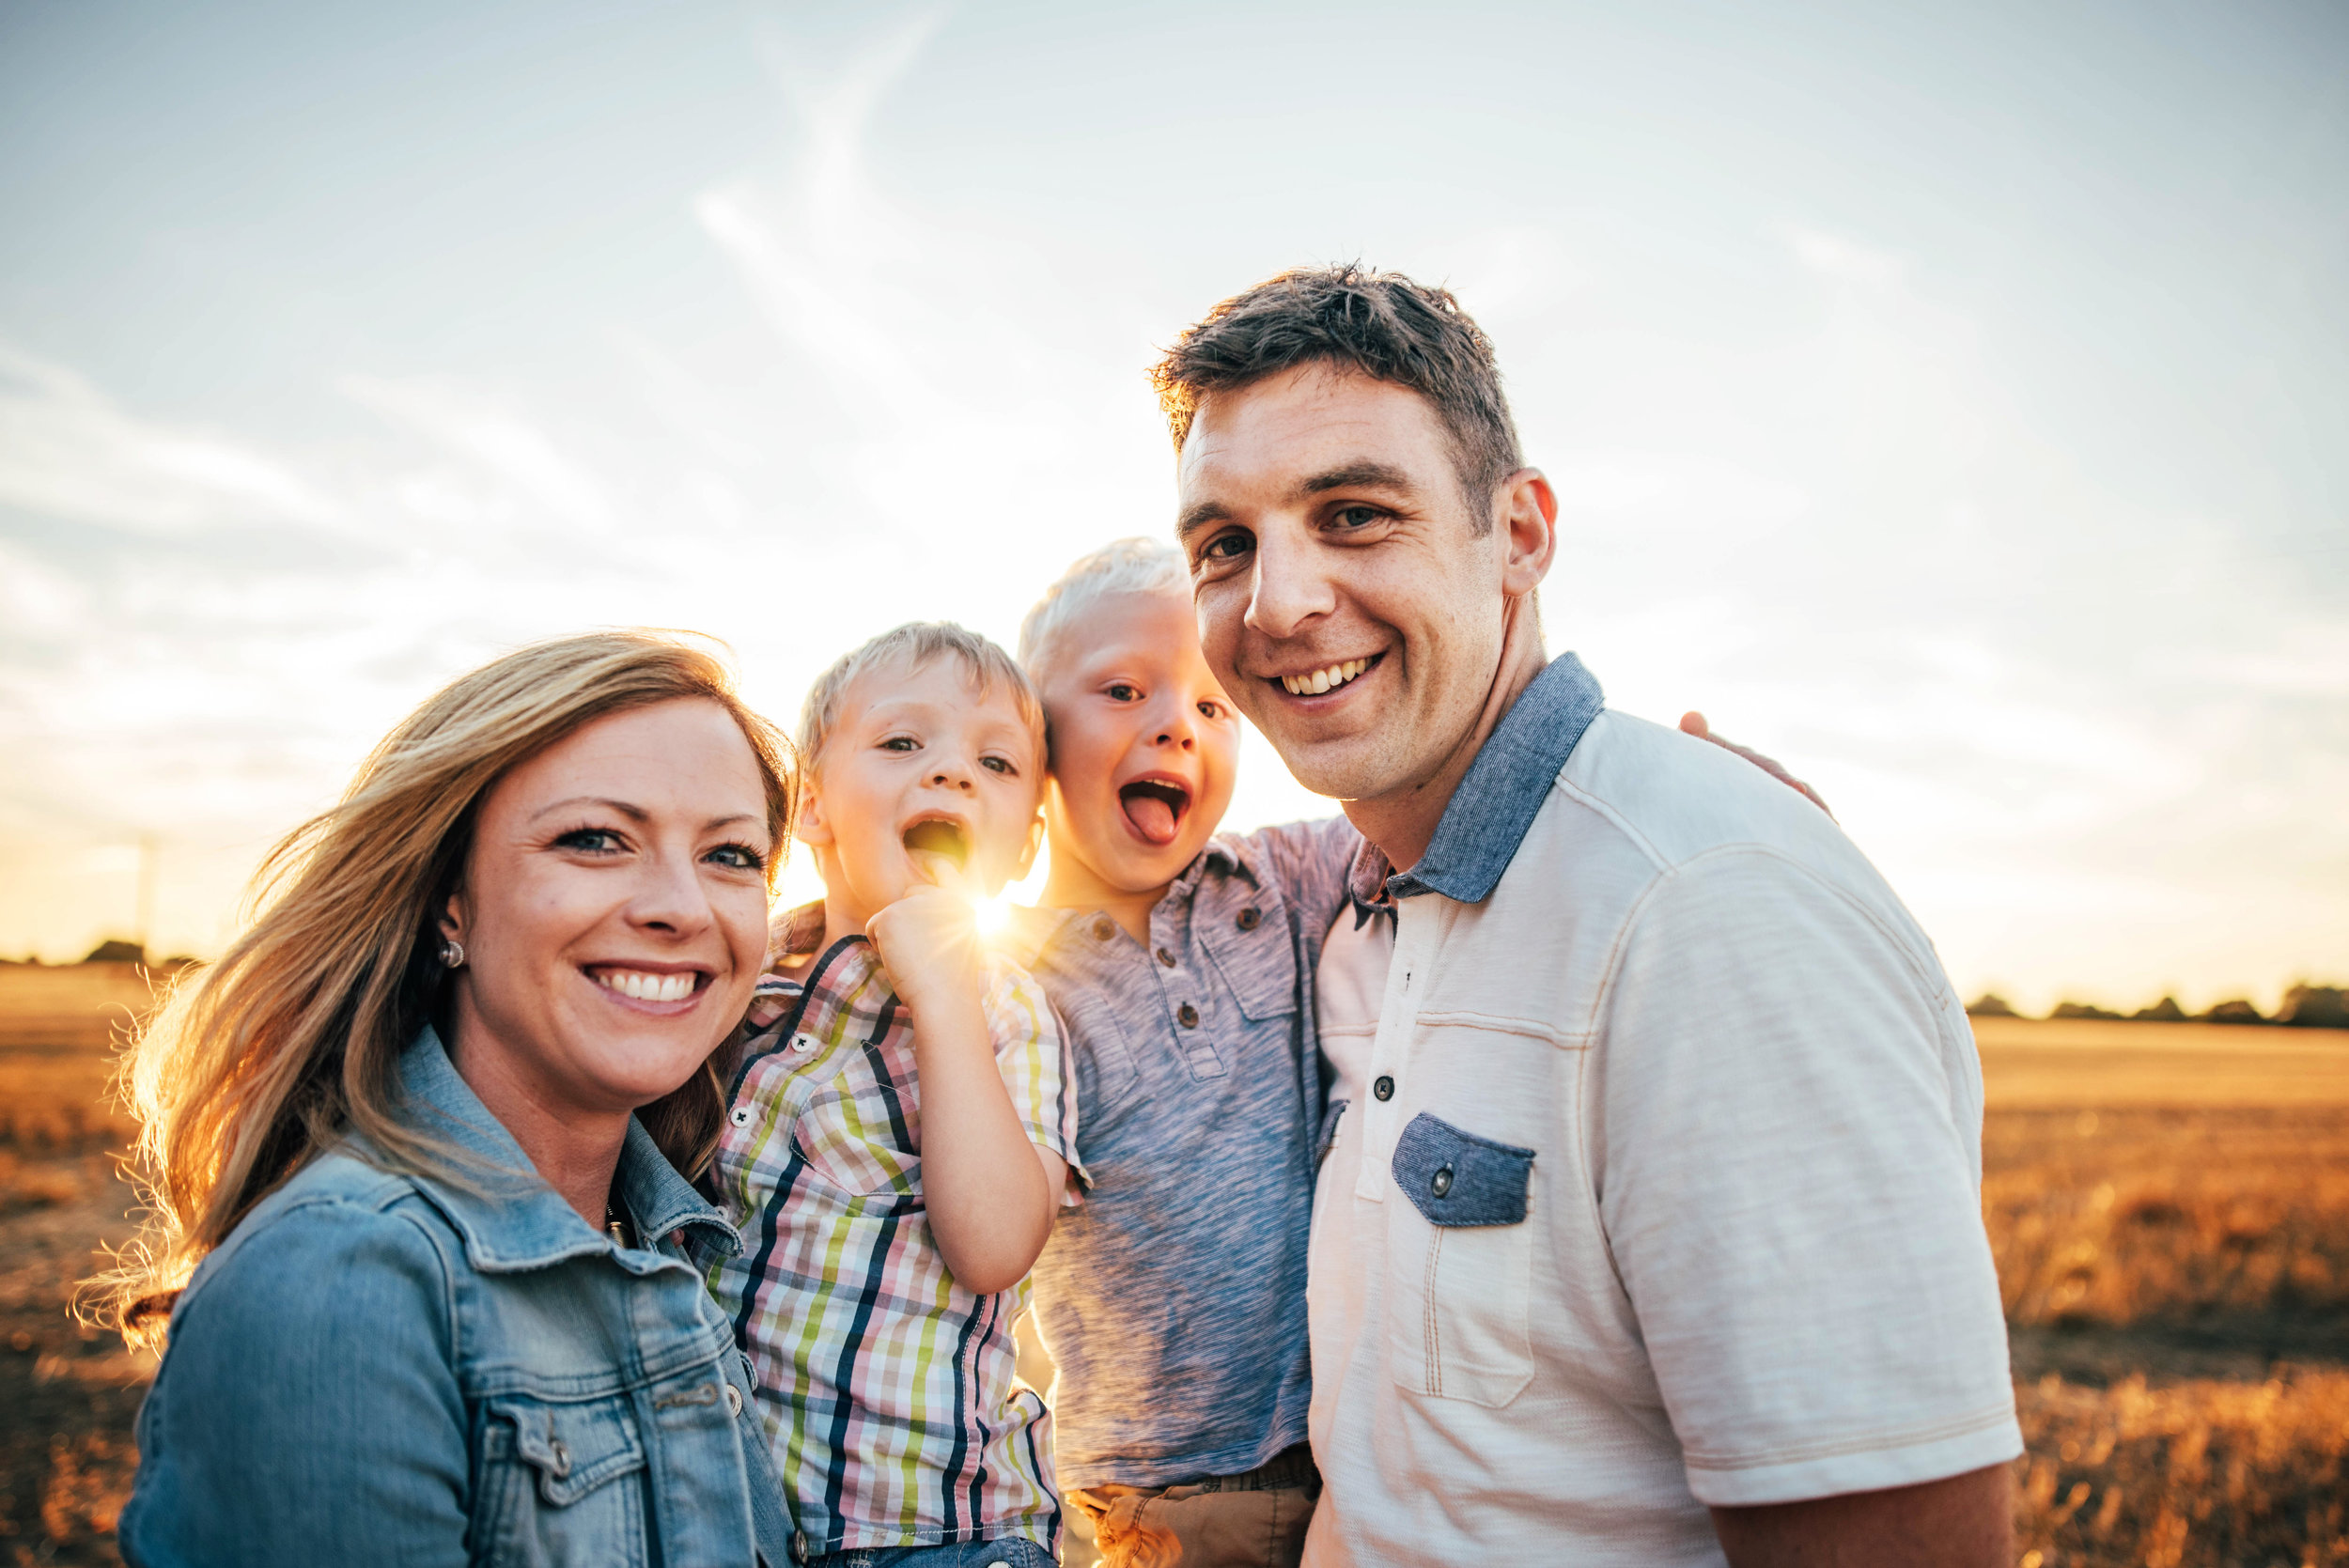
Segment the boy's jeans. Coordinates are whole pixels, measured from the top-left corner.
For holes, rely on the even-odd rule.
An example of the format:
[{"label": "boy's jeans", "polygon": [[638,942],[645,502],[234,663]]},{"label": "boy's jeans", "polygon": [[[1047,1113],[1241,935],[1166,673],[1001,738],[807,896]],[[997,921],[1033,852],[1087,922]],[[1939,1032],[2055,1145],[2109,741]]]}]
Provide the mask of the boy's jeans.
[{"label": "boy's jeans", "polygon": [[1091,1519],[1103,1568],[1289,1568],[1297,1567],[1321,1482],[1307,1447],[1299,1443],[1252,1472],[1157,1488],[1108,1485],[1068,1493],[1066,1500]]},{"label": "boy's jeans", "polygon": [[1055,1568],[1053,1556],[1036,1542],[1023,1538],[1008,1538],[990,1542],[856,1549],[822,1555],[806,1560],[806,1568]]}]

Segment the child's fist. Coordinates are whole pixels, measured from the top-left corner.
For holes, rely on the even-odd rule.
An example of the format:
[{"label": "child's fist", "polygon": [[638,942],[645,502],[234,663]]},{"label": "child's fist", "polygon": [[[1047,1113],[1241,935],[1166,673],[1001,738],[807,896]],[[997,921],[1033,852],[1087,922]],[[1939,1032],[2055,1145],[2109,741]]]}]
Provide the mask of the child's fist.
[{"label": "child's fist", "polygon": [[974,905],[958,888],[935,883],[914,887],[903,897],[879,910],[868,920],[866,933],[902,1001],[918,1015],[923,1007],[979,998],[982,947]]}]

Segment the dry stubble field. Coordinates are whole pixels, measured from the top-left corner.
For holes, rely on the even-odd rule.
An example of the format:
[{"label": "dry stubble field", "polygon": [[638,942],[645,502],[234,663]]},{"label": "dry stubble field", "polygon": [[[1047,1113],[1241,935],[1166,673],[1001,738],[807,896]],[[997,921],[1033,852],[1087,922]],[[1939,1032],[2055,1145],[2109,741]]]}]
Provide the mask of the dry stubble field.
[{"label": "dry stubble field", "polygon": [[[2022,1568],[2349,1565],[2349,1034],[2202,1026],[2035,1022],[1978,1020],[1989,1094],[1983,1200],[2012,1328],[2017,1395],[2030,1452],[2016,1465],[2018,1552]],[[130,1428],[150,1365],[69,1317],[70,1282],[90,1271],[96,1247],[127,1236],[130,1195],[112,1171],[127,1125],[103,1106],[109,1032],[147,1001],[146,986],[126,965],[42,970],[0,966],[0,1563],[114,1562],[111,1530],[134,1463]]]}]

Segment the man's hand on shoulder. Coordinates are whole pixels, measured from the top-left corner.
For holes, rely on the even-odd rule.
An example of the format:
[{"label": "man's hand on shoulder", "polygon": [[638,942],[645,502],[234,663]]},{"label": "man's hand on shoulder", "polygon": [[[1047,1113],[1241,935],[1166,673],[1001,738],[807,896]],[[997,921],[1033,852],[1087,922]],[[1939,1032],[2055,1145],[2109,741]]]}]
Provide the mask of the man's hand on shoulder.
[{"label": "man's hand on shoulder", "polygon": [[1691,710],[1683,715],[1678,726],[1682,732],[1715,744],[1741,757],[1808,798],[1833,819],[1833,813],[1816,790],[1807,783],[1792,774],[1784,766],[1772,757],[1711,733],[1707,722],[1701,711]]},{"label": "man's hand on shoulder", "polygon": [[2012,1470],[2003,1464],[1918,1485],[1774,1505],[1712,1509],[1715,1528],[1733,1568],[2003,1568],[2013,1561]]}]

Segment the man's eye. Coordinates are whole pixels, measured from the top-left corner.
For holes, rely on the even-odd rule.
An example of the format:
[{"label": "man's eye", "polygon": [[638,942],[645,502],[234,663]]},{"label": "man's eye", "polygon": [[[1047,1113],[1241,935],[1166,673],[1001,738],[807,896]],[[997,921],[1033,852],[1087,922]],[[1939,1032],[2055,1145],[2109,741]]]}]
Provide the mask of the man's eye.
[{"label": "man's eye", "polygon": [[582,829],[564,833],[555,842],[559,847],[590,853],[608,853],[617,851],[621,846],[619,835],[612,831],[596,829]]},{"label": "man's eye", "polygon": [[1341,508],[1333,515],[1333,521],[1342,528],[1354,529],[1364,527],[1378,520],[1381,514],[1377,508],[1367,505],[1353,505]]},{"label": "man's eye", "polygon": [[765,869],[765,855],[754,846],[741,844],[729,844],[714,848],[705,859],[736,869],[761,871]]},{"label": "man's eye", "polygon": [[1244,531],[1234,530],[1218,536],[1207,543],[1202,551],[1202,561],[1230,561],[1245,554],[1252,546],[1252,537]]}]

